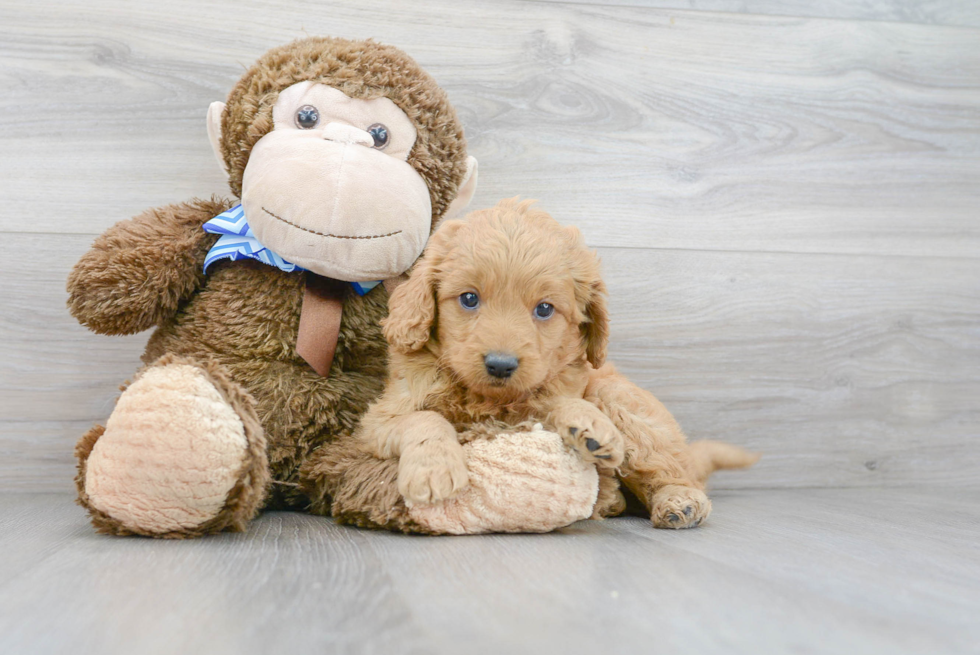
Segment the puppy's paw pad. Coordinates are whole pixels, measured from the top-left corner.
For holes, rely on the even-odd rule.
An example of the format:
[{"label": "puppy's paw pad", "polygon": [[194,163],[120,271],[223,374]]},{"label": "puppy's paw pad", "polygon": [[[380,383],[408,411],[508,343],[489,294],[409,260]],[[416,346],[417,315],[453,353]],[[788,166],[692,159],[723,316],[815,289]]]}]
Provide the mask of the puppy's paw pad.
[{"label": "puppy's paw pad", "polygon": [[680,529],[697,527],[711,512],[711,502],[701,490],[675,485],[671,485],[660,490],[654,497],[651,508],[651,520],[656,528]]},{"label": "puppy's paw pad", "polygon": [[446,458],[445,460],[420,462],[402,459],[399,466],[398,483],[399,491],[406,500],[412,503],[434,503],[454,497],[468,486],[469,478],[464,459]]},{"label": "puppy's paw pad", "polygon": [[622,436],[612,423],[607,421],[589,421],[587,425],[570,427],[566,430],[569,436],[568,441],[588,460],[601,460],[602,466],[615,467],[622,463],[624,457]]},{"label": "puppy's paw pad", "polygon": [[[672,524],[686,523],[692,516],[694,511],[694,507],[690,505],[686,505],[682,510],[681,514],[677,514],[672,512],[667,515],[667,520]],[[688,525],[684,527],[696,527],[694,526],[701,521],[697,519],[695,525]]]},{"label": "puppy's paw pad", "polygon": [[624,440],[622,435],[610,419],[595,405],[584,400],[575,400],[561,406],[552,413],[555,431],[561,434],[566,444],[578,451],[585,461],[594,463],[604,468],[617,468],[624,460]]}]

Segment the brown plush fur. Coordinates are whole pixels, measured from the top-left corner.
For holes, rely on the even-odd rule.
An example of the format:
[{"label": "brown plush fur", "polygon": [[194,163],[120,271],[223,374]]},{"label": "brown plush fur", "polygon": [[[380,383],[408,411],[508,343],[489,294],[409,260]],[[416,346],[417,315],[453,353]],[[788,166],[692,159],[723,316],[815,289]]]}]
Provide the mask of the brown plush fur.
[{"label": "brown plush fur", "polygon": [[[253,260],[217,262],[203,275],[204,258],[218,237],[203,232],[202,224],[237,203],[212,197],[150,210],[108,229],[76,265],[68,279],[69,310],[81,323],[102,334],[130,334],[156,326],[142,360],[149,367],[166,355],[181,356],[241,389],[242,405],[252,407],[267,444],[265,457],[274,482],[268,495],[262,477],[242,474],[258,497],[242,503],[246,510],[235,510],[237,500],[231,497],[222,519],[205,530],[240,529],[258,506],[304,507],[308,501],[298,487],[300,465],[317,446],[353,428],[371,400],[381,392],[386,373],[386,346],[379,323],[387,312],[387,291],[381,285],[362,297],[352,293],[346,297],[337,347],[329,377],[319,377],[295,351],[305,272],[287,273]],[[279,91],[301,80],[313,80],[332,84],[354,97],[388,96],[414,120],[419,136],[409,159],[429,185],[435,224],[455,196],[465,170],[466,151],[460,123],[442,91],[405,53],[376,43],[313,38],[277,48],[260,59],[233,89],[223,120],[222,148],[229,166],[231,190],[240,193],[242,174],[253,144],[272,128],[271,112]],[[78,448],[80,489],[84,488],[85,461],[99,435],[97,429],[84,436]],[[92,516],[99,530],[123,533],[108,517]],[[231,386],[218,384],[225,394]],[[195,536],[200,529],[179,536]]]},{"label": "brown plush fur", "polygon": [[357,439],[350,435],[345,435],[330,444],[316,451],[304,466],[302,478],[305,491],[311,499],[310,511],[315,514],[332,515],[340,522],[366,528],[375,528],[414,533],[427,533],[424,527],[412,520],[397,485],[398,465],[397,460],[376,458],[359,448]]},{"label": "brown plush fur", "polygon": [[[411,530],[392,505],[394,482],[402,496],[417,503],[452,497],[468,484],[459,436],[481,424],[512,425],[538,419],[599,466],[601,485],[595,516],[619,514],[625,506],[616,475],[646,504],[657,527],[686,527],[697,524],[711,509],[702,491],[704,480],[714,467],[737,467],[751,464],[755,458],[737,447],[707,442],[690,449],[675,421],[652,395],[634,386],[604,363],[608,331],[605,292],[596,257],[586,249],[576,228],[565,228],[527,202],[508,200],[489,210],[471,213],[466,221],[449,221],[437,231],[408,282],[394,292],[384,330],[391,347],[390,379],[383,396],[366,412],[341,469],[340,443],[326,450],[325,476],[343,475],[321,490],[343,496],[333,513],[356,523]],[[516,354],[520,365],[506,381],[488,375],[483,357],[494,350]],[[375,488],[383,470],[384,497],[350,498],[356,490]],[[555,306],[552,318],[538,321],[532,313],[541,301]],[[477,292],[481,303],[475,311],[461,307],[460,294]]]}]

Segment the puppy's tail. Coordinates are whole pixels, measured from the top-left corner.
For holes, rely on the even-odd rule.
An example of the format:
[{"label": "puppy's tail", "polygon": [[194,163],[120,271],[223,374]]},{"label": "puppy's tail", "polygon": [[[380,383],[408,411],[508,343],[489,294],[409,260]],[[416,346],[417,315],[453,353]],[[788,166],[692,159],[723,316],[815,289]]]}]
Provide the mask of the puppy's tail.
[{"label": "puppy's tail", "polygon": [[707,440],[699,440],[689,444],[687,451],[688,456],[687,467],[692,475],[703,484],[714,471],[724,469],[734,469],[750,467],[760,459],[761,454],[748,451],[738,446],[717,441]]}]

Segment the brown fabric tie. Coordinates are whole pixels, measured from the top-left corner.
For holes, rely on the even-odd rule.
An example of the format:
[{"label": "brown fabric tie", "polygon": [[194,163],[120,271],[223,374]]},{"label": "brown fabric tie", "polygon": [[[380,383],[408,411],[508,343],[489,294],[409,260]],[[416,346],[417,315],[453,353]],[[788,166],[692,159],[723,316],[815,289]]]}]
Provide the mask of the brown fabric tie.
[{"label": "brown fabric tie", "polygon": [[302,305],[296,348],[297,353],[321,376],[328,377],[337,345],[343,308],[344,283],[309,272],[306,272],[305,289]]}]

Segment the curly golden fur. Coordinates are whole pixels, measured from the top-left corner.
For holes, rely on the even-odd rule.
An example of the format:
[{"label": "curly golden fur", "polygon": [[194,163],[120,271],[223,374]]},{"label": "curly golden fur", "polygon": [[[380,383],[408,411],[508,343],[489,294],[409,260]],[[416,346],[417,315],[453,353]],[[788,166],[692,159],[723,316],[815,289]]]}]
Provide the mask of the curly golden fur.
[{"label": "curly golden fur", "polygon": [[[393,293],[383,330],[390,346],[390,379],[383,396],[368,409],[355,436],[363,450],[377,458],[398,458],[397,489],[411,502],[432,502],[454,496],[467,485],[468,477],[459,435],[482,423],[506,426],[530,420],[541,421],[599,467],[601,484],[595,516],[615,515],[626,507],[617,481],[621,480],[646,504],[657,527],[690,527],[698,524],[711,510],[703,490],[704,480],[715,468],[749,466],[756,458],[736,447],[706,441],[689,448],[676,422],[652,395],[634,386],[604,362],[609,329],[604,286],[596,256],[585,247],[576,227],[563,227],[529,201],[510,199],[493,208],[470,214],[465,221],[449,221],[438,229],[407,283]],[[490,358],[496,356],[512,363],[506,374]]]}]

